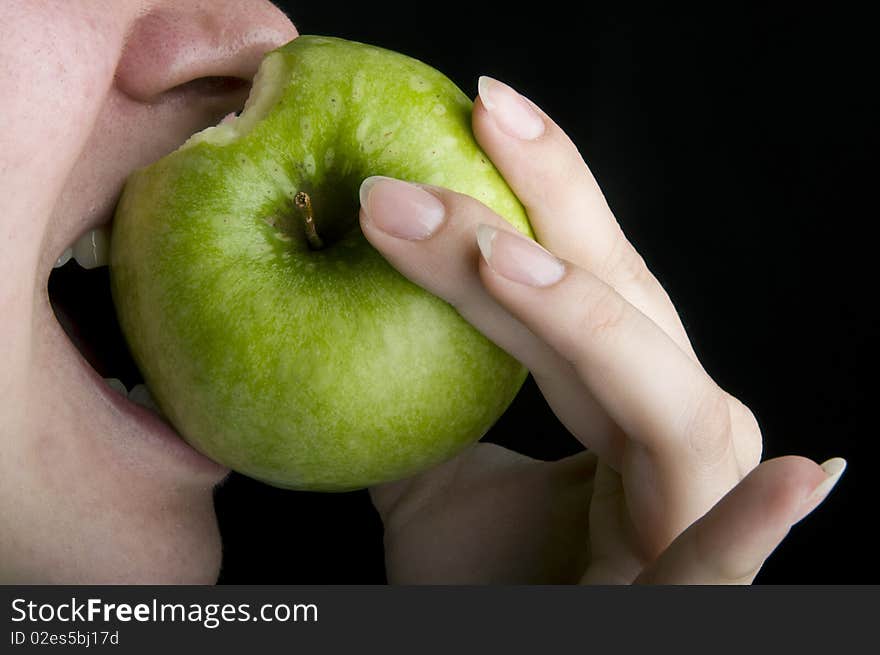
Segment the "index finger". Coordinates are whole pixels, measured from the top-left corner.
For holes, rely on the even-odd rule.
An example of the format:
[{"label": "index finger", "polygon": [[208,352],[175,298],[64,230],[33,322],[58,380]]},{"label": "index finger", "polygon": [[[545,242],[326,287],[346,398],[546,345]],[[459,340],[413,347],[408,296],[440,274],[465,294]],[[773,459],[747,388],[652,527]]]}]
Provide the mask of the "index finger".
[{"label": "index finger", "polygon": [[622,231],[595,179],[575,145],[557,124],[531,102],[506,85],[490,78],[481,77],[472,119],[475,136],[525,207],[538,241],[557,255],[586,269],[613,287],[629,302],[660,326],[689,357],[697,359],[681,322],[667,294]]}]

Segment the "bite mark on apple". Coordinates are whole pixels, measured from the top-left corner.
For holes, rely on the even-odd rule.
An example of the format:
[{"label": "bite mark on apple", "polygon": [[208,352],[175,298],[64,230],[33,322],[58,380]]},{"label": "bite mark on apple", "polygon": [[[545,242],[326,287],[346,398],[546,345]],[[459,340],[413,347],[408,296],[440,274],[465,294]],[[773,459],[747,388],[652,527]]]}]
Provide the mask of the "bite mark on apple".
[{"label": "bite mark on apple", "polygon": [[257,123],[263,119],[278,102],[285,86],[280,82],[286,76],[283,56],[279,54],[271,54],[263,60],[254,79],[249,96],[240,115],[229,114],[219,124],[196,133],[189,138],[178,150],[184,150],[203,142],[219,145],[226,145],[249,133]]}]

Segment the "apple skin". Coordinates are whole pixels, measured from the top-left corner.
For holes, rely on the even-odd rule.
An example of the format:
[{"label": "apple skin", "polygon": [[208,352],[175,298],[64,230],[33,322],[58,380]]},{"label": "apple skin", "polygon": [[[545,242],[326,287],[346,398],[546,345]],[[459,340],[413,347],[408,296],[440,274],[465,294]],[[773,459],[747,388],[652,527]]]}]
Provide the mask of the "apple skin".
[{"label": "apple skin", "polygon": [[[358,188],[365,176],[382,175],[448,187],[479,199],[528,236],[532,234],[524,209],[474,139],[471,128],[472,102],[444,75],[417,60],[373,46],[327,37],[302,36],[266,56],[242,115],[195,135],[175,152],[130,176],[115,214],[110,259],[111,287],[119,321],[133,356],[160,408],[189,444],[231,469],[278,487],[324,491],[351,490],[405,477],[445,460],[480,438],[508,407],[526,377],[525,368],[462,319],[453,307],[405,279],[365,240],[358,223]],[[304,235],[303,215],[292,200],[300,190],[309,193],[323,249],[311,250]]]}]

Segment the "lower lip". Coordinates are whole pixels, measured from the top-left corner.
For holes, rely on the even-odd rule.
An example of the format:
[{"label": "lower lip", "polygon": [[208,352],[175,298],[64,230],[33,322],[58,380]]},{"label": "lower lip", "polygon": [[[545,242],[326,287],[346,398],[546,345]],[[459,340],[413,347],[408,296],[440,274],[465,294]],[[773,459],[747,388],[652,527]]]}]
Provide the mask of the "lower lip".
[{"label": "lower lip", "polygon": [[91,366],[81,358],[82,365],[88,369],[88,373],[100,394],[112,408],[126,420],[136,425],[140,433],[154,442],[158,450],[164,451],[172,466],[183,467],[190,473],[201,478],[208,478],[217,483],[230,473],[229,469],[207,457],[193,448],[163,419],[152,411],[127,399],[118,392],[110,388]]},{"label": "lower lip", "polygon": [[193,448],[162,418],[152,411],[131,401],[120,393],[110,388],[105,381],[89,363],[68,336],[47,303],[47,314],[55,319],[52,323],[62,347],[72,356],[84,378],[83,382],[92,385],[99,398],[103,400],[108,410],[118,416],[120,420],[134,427],[138,437],[154,447],[149,450],[156,453],[161,462],[160,466],[171,471],[180,471],[182,475],[198,480],[213,483],[220,482],[231,471]]}]

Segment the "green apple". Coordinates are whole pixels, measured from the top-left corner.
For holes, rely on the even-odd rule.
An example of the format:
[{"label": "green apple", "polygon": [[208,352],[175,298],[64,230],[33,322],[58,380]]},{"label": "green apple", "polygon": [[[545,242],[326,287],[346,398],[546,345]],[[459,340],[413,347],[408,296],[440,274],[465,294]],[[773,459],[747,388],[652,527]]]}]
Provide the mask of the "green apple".
[{"label": "green apple", "polygon": [[452,306],[403,278],[365,239],[358,224],[358,189],[365,176],[383,175],[448,187],[481,200],[525,234],[532,234],[524,209],[472,136],[470,100],[447,77],[419,61],[388,50],[334,38],[302,36],[265,56],[242,115],[192,136],[180,149],[129,177],[115,215],[110,258],[111,287],[120,324],[134,358],[163,413],[189,443],[218,462],[251,477],[285,488],[334,491],[359,488],[408,476],[449,458],[481,437],[507,408],[525,379],[525,369],[461,318]]}]

